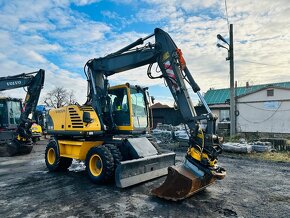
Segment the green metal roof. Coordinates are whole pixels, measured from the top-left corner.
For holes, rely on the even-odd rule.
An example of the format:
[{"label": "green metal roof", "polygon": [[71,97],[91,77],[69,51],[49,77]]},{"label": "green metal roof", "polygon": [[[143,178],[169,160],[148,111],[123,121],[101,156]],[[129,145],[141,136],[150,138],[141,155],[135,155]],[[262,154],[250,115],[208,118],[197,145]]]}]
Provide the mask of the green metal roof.
[{"label": "green metal roof", "polygon": [[[224,89],[215,89],[209,90],[206,92],[204,97],[206,102],[210,105],[215,104],[223,104],[227,101],[226,100],[230,98],[230,89],[228,88]],[[290,82],[282,82],[280,83],[274,83],[268,84],[254,85],[247,87],[237,87],[236,90],[236,95],[238,96],[250,93],[269,86],[270,87],[275,87],[290,88]]]}]

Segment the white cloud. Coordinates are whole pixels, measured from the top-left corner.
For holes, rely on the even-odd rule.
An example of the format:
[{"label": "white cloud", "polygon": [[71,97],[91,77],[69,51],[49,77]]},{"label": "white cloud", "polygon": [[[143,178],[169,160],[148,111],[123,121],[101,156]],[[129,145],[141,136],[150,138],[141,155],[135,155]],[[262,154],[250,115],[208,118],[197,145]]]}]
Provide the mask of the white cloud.
[{"label": "white cloud", "polygon": [[101,1],[99,0],[75,0],[73,2],[77,5],[79,5],[84,6],[82,5],[87,5]]},{"label": "white cloud", "polygon": [[73,46],[78,46],[83,44],[87,44],[92,42],[96,42],[95,43],[99,40],[103,39],[105,33],[109,32],[110,31],[110,27],[102,23],[94,23],[78,22],[75,26],[75,27],[68,29],[63,29],[50,33],[50,36],[54,38],[55,39],[62,40],[62,44],[67,44]]},{"label": "white cloud", "polygon": [[[143,0],[139,2],[128,0],[114,2],[136,8],[136,13],[123,17],[114,11],[104,10],[102,14],[106,23],[99,20],[93,20],[88,16],[70,8],[70,4],[81,6],[99,2],[92,0],[77,0],[73,1],[63,0],[31,1],[14,0],[3,3],[0,7],[0,56],[1,76],[34,71],[40,68],[46,69],[47,75],[43,94],[56,85],[61,85],[67,88],[75,87],[77,98],[82,102],[86,95],[86,82],[82,74],[81,68],[88,59],[104,56],[115,51],[148,34],[144,31],[122,31],[127,25],[140,25],[147,24],[159,26],[168,31],[176,43],[182,50],[188,66],[193,76],[204,92],[211,87],[220,88],[229,86],[229,66],[225,59],[228,51],[216,48],[216,34],[229,35],[225,18],[224,1],[212,0],[199,1],[195,0],[174,0],[170,1],[156,0]],[[288,21],[290,7],[288,0],[266,1],[238,0],[240,1],[228,1],[229,22],[234,23],[235,57],[235,66],[236,78],[240,84],[250,81],[256,83],[267,83],[285,81],[290,81],[289,62],[290,37],[289,33],[290,25]],[[109,77],[113,84],[129,82],[145,85],[158,85],[163,86],[163,80],[151,80],[147,78],[146,73],[147,67],[143,67]],[[250,63],[250,62],[264,63],[268,65]]]}]

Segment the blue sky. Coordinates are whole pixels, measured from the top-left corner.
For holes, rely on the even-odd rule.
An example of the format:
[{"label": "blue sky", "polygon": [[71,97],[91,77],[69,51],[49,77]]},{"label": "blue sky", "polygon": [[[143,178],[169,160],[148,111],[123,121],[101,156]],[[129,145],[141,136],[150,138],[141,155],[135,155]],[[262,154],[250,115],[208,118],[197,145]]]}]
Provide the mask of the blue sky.
[{"label": "blue sky", "polygon": [[[42,97],[57,85],[73,90],[79,102],[84,103],[86,94],[86,82],[83,73],[83,67],[87,60],[113,52],[142,37],[152,33],[156,27],[160,27],[169,33],[178,46],[182,49],[190,71],[204,92],[211,88],[224,88],[229,86],[229,66],[225,59],[227,55],[226,50],[219,49],[215,46],[217,42],[216,35],[221,34],[227,38],[228,32],[224,1],[216,0],[173,0],[169,1],[157,0],[125,0],[121,1],[113,0],[48,0],[44,1],[36,0],[0,0],[0,76],[4,76],[27,72],[35,71],[41,68],[46,69],[46,79]],[[227,0],[229,22],[234,24],[235,54],[235,65],[236,79],[241,87],[247,82],[255,84],[290,81],[290,56],[289,19],[290,5],[288,0],[265,1],[249,0]],[[173,105],[172,99],[168,90],[164,85],[164,80],[150,80],[146,75],[147,66],[109,77],[112,85],[128,82],[148,86],[151,93],[160,102]],[[19,89],[3,93],[12,97],[24,97]],[[196,96],[192,95],[193,99],[196,103]]]}]

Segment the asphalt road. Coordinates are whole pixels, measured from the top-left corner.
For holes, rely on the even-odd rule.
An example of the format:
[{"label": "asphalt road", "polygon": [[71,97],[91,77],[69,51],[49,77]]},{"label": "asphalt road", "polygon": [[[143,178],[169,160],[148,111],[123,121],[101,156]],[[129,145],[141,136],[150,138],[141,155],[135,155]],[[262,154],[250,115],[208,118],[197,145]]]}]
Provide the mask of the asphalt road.
[{"label": "asphalt road", "polygon": [[[29,155],[13,157],[0,157],[0,217],[181,217],[282,217],[290,217],[290,164],[232,158],[228,156],[222,156],[219,163],[227,169],[228,175],[223,181],[218,181],[204,191],[180,202],[171,202],[159,199],[150,195],[150,190],[158,186],[164,181],[165,177],[126,189],[121,190],[111,185],[99,186],[91,183],[86,176],[83,163],[74,162],[67,173],[49,173],[45,165],[44,158],[45,140],[35,146],[33,152]],[[177,153],[177,159],[179,163],[183,158],[184,153]]]}]

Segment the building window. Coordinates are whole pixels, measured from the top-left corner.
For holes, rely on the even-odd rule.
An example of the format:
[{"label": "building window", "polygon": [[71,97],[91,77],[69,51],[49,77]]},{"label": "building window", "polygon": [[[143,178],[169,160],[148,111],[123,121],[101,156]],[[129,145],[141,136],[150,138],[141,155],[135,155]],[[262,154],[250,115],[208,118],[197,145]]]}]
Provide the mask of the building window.
[{"label": "building window", "polygon": [[274,96],[274,89],[268,89],[267,92],[267,96]]},{"label": "building window", "polygon": [[220,117],[220,122],[226,122],[230,121],[230,115],[229,110],[220,110],[220,114],[219,119]]}]

